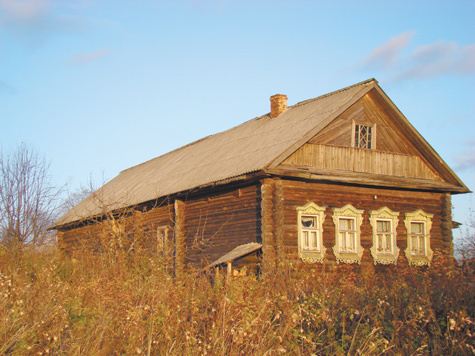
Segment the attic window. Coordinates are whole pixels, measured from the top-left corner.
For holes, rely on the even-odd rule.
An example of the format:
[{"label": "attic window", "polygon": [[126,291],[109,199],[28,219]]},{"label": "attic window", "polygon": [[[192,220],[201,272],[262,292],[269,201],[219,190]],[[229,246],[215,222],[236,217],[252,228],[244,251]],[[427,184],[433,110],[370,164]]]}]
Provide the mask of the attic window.
[{"label": "attic window", "polygon": [[354,124],[354,148],[372,149],[376,148],[375,147],[375,127],[368,125],[358,124]]}]

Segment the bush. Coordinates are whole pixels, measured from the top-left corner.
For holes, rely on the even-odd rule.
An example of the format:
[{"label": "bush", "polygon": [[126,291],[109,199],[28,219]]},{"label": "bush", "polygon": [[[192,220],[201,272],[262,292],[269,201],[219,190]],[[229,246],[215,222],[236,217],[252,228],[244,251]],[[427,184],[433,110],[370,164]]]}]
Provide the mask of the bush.
[{"label": "bush", "polygon": [[310,266],[298,269],[284,263],[264,275],[227,278],[221,274],[188,274],[175,278],[165,273],[160,260],[149,256],[137,256],[118,262],[105,255],[84,255],[75,259],[62,259],[56,254],[31,254],[13,260],[6,254],[0,256],[0,354],[15,355],[285,355],[475,355],[475,296],[474,275],[446,263],[435,263],[429,268],[412,268],[407,266],[345,267],[328,272],[317,271]]}]

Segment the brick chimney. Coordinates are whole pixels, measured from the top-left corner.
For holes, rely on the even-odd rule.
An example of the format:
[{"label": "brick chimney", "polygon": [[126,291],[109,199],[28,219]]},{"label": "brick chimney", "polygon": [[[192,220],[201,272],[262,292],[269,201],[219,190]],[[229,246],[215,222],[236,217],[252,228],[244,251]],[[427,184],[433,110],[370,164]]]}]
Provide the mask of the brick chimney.
[{"label": "brick chimney", "polygon": [[287,95],[277,94],[270,97],[271,105],[270,119],[277,117],[287,109]]}]

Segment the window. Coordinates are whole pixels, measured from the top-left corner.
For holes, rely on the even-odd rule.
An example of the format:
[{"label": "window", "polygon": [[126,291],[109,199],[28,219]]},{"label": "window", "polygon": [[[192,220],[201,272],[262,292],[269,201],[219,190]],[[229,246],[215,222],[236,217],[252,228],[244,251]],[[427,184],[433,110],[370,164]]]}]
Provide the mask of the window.
[{"label": "window", "polygon": [[406,213],[405,224],[407,232],[407,247],[405,251],[405,254],[410,264],[417,265],[430,265],[431,259],[432,261],[433,252],[430,248],[430,232],[432,224],[432,220],[433,214],[424,213],[422,210],[418,210],[413,213]]},{"label": "window", "polygon": [[414,256],[424,256],[425,254],[425,234],[424,230],[425,230],[423,222],[411,222],[411,254]]},{"label": "window", "polygon": [[360,229],[362,222],[362,218],[363,210],[358,210],[349,204],[341,208],[334,208],[333,220],[335,225],[335,245],[333,248],[337,263],[341,262],[350,263],[360,263],[364,250],[360,243]]},{"label": "window", "polygon": [[379,263],[384,264],[396,264],[399,253],[399,248],[397,247],[396,236],[396,228],[398,224],[398,219],[399,213],[393,212],[388,207],[384,207],[376,211],[372,211],[370,215],[370,220],[373,230],[373,245],[370,250],[375,264]]},{"label": "window", "polygon": [[356,250],[356,241],[355,218],[339,218],[339,227],[340,249],[341,252],[350,253],[354,253]]},{"label": "window", "polygon": [[375,149],[375,132],[376,126],[365,125],[361,124],[354,124],[354,148]]},{"label": "window", "polygon": [[323,259],[325,254],[326,249],[323,245],[322,236],[322,228],[325,217],[325,208],[310,202],[304,206],[297,208],[298,214],[298,235],[299,257],[305,262],[313,263],[318,262],[323,263]]}]

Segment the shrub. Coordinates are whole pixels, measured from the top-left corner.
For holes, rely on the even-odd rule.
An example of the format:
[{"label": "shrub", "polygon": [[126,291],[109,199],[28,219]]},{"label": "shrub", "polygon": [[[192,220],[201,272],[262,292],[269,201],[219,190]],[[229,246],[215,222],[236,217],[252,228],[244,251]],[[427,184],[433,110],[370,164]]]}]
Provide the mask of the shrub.
[{"label": "shrub", "polygon": [[475,355],[475,290],[474,275],[446,263],[435,263],[429,268],[414,268],[406,266],[345,267],[323,272],[308,266],[299,269],[285,262],[263,275],[228,278],[216,273],[187,274],[175,278],[165,272],[160,260],[151,256],[134,256],[117,262],[110,256],[85,254],[75,259],[62,259],[56,254],[30,254],[12,261],[6,253],[0,257],[0,354],[15,355],[282,355]]}]

